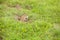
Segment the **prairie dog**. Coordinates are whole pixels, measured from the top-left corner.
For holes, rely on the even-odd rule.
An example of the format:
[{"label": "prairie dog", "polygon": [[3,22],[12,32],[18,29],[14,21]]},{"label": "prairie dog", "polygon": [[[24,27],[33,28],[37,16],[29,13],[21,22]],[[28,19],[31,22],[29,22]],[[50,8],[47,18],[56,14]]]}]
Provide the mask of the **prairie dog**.
[{"label": "prairie dog", "polygon": [[15,19],[19,20],[17,21],[27,22],[28,21],[28,17],[27,14],[24,14],[20,16],[18,15],[17,14]]}]

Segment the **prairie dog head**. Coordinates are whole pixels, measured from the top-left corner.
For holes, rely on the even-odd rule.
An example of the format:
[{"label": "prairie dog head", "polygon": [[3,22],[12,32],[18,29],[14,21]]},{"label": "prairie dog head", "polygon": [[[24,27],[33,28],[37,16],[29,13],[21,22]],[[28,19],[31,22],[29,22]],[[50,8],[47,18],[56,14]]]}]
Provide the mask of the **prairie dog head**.
[{"label": "prairie dog head", "polygon": [[28,20],[28,16],[25,14],[24,14],[20,16],[20,21],[22,21],[27,22]]}]

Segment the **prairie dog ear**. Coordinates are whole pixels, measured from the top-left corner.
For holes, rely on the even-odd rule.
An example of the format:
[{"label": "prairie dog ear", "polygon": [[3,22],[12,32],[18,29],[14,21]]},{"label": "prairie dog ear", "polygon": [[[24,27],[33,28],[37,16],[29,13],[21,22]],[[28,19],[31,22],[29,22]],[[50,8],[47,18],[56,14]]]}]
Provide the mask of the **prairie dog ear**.
[{"label": "prairie dog ear", "polygon": [[19,15],[18,19],[20,22],[21,17]]},{"label": "prairie dog ear", "polygon": [[16,15],[15,14],[15,19],[20,21],[21,17],[22,16]]}]

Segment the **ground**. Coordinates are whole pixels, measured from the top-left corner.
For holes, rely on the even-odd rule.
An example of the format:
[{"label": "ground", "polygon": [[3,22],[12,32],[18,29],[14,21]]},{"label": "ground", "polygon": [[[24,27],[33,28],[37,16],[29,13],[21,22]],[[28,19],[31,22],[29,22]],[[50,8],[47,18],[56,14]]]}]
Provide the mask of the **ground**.
[{"label": "ground", "polygon": [[[0,0],[0,39],[3,40],[60,40],[60,30],[59,32],[60,28],[60,0]],[[13,18],[15,18],[15,14],[21,15],[24,14],[24,13],[28,15],[29,18],[27,18],[31,21],[25,22],[18,21]]]}]

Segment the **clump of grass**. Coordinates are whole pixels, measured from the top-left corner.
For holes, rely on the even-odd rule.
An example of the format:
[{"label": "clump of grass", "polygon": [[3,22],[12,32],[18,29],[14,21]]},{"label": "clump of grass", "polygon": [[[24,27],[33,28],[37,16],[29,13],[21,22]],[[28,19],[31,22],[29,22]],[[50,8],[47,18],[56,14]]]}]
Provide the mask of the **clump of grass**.
[{"label": "clump of grass", "polygon": [[[52,24],[51,23],[47,23],[47,22],[41,21],[41,22],[40,21],[35,21],[31,23],[28,23],[28,22],[27,23],[24,23],[24,22],[19,22],[19,21],[16,21],[16,20],[14,21],[14,19],[8,17],[8,18],[5,18],[5,20],[4,20],[4,24],[1,25],[4,25],[4,27],[3,27],[4,29],[2,29],[3,36],[4,40],[15,40],[16,39],[16,40],[23,40],[23,39],[26,40],[29,39],[29,40],[36,40],[36,39],[42,40],[42,39],[46,39],[46,37],[43,36],[48,35],[47,37],[49,37],[49,35],[51,36],[50,34],[46,34],[46,32],[48,32],[52,28]],[[42,39],[41,39],[42,36]],[[49,39],[51,39],[49,38]],[[4,19],[4,18],[3,18]],[[5,25],[4,24],[5,24]]]}]

